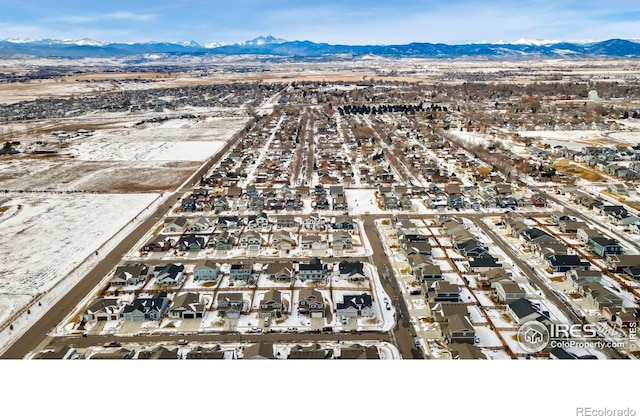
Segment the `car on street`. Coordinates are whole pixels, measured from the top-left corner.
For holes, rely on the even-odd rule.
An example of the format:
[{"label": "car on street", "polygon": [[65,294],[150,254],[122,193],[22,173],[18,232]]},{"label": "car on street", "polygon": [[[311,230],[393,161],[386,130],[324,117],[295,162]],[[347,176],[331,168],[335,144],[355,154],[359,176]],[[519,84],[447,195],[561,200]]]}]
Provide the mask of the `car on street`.
[{"label": "car on street", "polygon": [[289,327],[283,332],[288,333],[296,333],[298,332],[297,328],[291,327]]},{"label": "car on street", "polygon": [[249,333],[262,333],[262,329],[257,327],[253,327],[248,330]]},{"label": "car on street", "polygon": [[183,346],[188,344],[188,340],[184,339],[179,339],[181,340],[178,340],[177,344]]}]

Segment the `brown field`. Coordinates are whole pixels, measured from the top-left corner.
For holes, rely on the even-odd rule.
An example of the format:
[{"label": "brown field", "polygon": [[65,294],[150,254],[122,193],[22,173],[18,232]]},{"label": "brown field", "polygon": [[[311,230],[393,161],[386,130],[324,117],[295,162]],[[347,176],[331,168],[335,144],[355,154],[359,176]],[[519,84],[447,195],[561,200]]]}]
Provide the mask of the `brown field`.
[{"label": "brown field", "polygon": [[567,160],[561,160],[555,164],[556,170],[561,173],[574,175],[586,180],[593,182],[599,182],[605,179],[603,175],[594,169],[590,169],[579,166]]},{"label": "brown field", "polygon": [[123,192],[141,193],[160,192],[175,188],[186,180],[199,166],[200,162],[141,163],[121,161],[82,161],[60,155],[28,155],[3,160],[8,164],[9,168],[0,172],[0,189],[15,191],[36,191],[43,190],[64,191],[68,190],[112,193]]}]

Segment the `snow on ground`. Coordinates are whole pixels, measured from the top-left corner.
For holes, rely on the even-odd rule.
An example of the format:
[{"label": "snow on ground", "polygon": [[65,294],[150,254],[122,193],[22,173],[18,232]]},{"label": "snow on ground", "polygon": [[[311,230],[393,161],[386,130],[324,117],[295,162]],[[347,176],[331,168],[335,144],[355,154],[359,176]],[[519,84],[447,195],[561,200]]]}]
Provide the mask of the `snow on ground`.
[{"label": "snow on ground", "polygon": [[[22,205],[13,217],[8,218],[0,224],[0,251],[3,255],[3,261],[0,267],[0,296],[11,301],[14,309],[28,306],[29,302],[41,295],[47,297],[65,287],[65,291],[72,286],[65,277],[70,274],[80,274],[79,278],[101,258],[93,252],[110,249],[102,246],[117,234],[128,233],[130,228],[145,216],[145,208],[159,201],[157,194],[42,194],[8,194],[10,205]],[[7,316],[3,314],[0,326],[7,321]],[[28,317],[33,319],[37,312]],[[3,330],[0,339],[7,332]]]},{"label": "snow on ground", "polygon": [[96,139],[92,139],[78,144],[71,149],[78,154],[78,160],[89,161],[115,160],[120,161],[204,161],[219,150],[226,143],[223,141],[212,141],[206,142],[182,141],[172,142],[160,141],[151,143],[143,142],[106,142]]},{"label": "snow on ground", "polygon": [[368,214],[390,213],[386,211],[379,208],[375,195],[375,190],[371,189],[346,189],[345,192],[349,212],[351,215]]}]

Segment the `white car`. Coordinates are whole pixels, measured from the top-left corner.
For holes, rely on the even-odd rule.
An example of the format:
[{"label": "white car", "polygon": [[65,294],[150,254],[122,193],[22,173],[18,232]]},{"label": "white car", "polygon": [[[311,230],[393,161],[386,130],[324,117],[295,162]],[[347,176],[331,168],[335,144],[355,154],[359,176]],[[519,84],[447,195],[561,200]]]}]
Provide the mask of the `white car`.
[{"label": "white car", "polygon": [[257,327],[253,327],[248,330],[248,333],[262,333],[262,329]]},{"label": "white car", "polygon": [[296,333],[298,332],[297,328],[291,327],[289,327],[283,332],[288,333]]}]

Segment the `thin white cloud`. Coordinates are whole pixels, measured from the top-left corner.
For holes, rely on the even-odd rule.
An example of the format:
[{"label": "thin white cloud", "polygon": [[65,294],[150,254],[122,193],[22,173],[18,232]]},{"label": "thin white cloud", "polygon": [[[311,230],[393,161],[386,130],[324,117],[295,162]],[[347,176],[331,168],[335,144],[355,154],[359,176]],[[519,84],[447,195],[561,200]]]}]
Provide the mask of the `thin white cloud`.
[{"label": "thin white cloud", "polygon": [[149,21],[154,19],[156,15],[150,14],[139,14],[123,11],[117,12],[88,16],[58,16],[46,19],[47,21],[58,22],[81,23],[87,23],[108,20],[138,21]]}]

